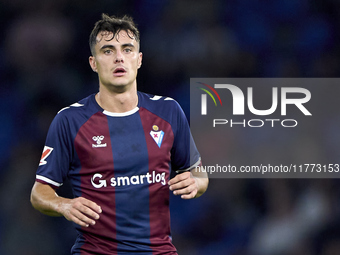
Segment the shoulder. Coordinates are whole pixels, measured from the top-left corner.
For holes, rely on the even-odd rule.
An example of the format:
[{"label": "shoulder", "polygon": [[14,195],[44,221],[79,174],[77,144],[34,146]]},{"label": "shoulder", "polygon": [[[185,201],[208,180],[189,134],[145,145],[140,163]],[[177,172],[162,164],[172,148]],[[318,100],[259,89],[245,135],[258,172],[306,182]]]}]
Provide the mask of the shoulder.
[{"label": "shoulder", "polygon": [[80,126],[84,123],[94,114],[99,111],[100,111],[99,106],[95,104],[94,99],[94,95],[91,95],[77,102],[70,105],[59,110],[55,117],[53,121],[54,124],[58,126],[62,125],[62,126],[66,125],[67,126],[71,123],[77,125],[75,126]]},{"label": "shoulder", "polygon": [[162,113],[167,114],[173,112],[181,111],[181,107],[177,101],[170,97],[155,95],[153,95],[141,92],[138,92],[139,98],[140,100],[139,107],[145,108],[150,111],[156,113]]},{"label": "shoulder", "polygon": [[139,97],[141,101],[139,105],[140,110],[149,112],[164,120],[174,127],[180,127],[183,123],[187,123],[187,119],[181,107],[177,101],[172,98],[163,96],[153,95],[148,94],[144,93],[139,93]]},{"label": "shoulder", "polygon": [[100,109],[98,108],[99,106],[95,104],[94,94],[91,95],[77,102],[65,107],[58,111],[56,118],[62,118],[62,119],[66,118],[71,118],[80,115],[91,115],[94,113],[99,111]]}]

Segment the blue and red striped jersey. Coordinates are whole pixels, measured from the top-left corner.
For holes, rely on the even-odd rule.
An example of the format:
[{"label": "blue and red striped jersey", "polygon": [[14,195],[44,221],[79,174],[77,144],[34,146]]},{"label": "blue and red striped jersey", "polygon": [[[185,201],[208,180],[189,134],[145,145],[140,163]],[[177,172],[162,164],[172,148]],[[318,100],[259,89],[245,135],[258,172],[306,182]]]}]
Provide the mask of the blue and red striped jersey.
[{"label": "blue and red striped jersey", "polygon": [[95,225],[84,228],[77,225],[78,237],[72,249],[72,254],[122,254],[138,252],[138,254],[177,254],[176,250],[171,241],[168,182],[171,171],[190,169],[200,162],[200,156],[194,143],[186,117],[178,103],[170,98],[149,95],[138,91],[138,106],[133,110],[123,113],[112,113],[104,110],[97,104],[94,94],[72,105],[61,110],[54,119],[49,129],[44,149],[37,172],[36,181],[50,185],[55,188],[60,187],[66,178],[70,179],[75,197],[84,197],[98,204],[103,209],[100,218]]}]

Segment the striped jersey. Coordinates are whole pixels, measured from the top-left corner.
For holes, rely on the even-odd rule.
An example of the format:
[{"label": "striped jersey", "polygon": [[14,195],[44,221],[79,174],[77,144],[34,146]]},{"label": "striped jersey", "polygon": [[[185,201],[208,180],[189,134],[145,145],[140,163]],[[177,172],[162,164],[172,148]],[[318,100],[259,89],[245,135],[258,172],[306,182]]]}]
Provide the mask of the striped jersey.
[{"label": "striped jersey", "polygon": [[60,111],[53,120],[48,132],[44,149],[36,176],[36,181],[50,185],[56,189],[61,186],[66,177],[70,180],[75,197],[84,197],[98,204],[102,209],[102,213],[94,226],[84,227],[76,226],[78,237],[72,249],[72,254],[128,254],[133,253],[154,255],[159,254],[178,254],[171,240],[168,183],[171,171],[190,169],[200,162],[200,157],[191,135],[187,120],[179,104],[173,99],[138,92],[138,104],[136,108],[128,112],[122,113],[112,113],[104,110],[97,104],[94,94]]}]

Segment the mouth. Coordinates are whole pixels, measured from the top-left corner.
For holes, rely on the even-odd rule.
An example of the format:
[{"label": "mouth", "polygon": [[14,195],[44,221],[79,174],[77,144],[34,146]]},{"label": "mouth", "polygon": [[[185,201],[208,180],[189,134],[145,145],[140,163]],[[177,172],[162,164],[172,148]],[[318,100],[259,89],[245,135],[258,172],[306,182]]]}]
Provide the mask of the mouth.
[{"label": "mouth", "polygon": [[118,67],[114,69],[113,74],[114,76],[119,77],[125,75],[127,72],[125,68],[121,67]]}]

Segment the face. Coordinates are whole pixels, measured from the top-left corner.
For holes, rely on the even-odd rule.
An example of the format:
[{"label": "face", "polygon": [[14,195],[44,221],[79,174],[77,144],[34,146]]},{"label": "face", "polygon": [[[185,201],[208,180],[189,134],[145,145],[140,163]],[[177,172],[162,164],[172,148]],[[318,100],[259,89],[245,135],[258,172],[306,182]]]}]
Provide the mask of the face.
[{"label": "face", "polygon": [[110,90],[125,90],[136,86],[136,82],[137,70],[140,68],[142,59],[142,54],[139,50],[139,44],[133,37],[131,40],[126,31],[121,31],[112,39],[112,33],[108,32],[102,32],[97,35],[97,42],[95,46],[95,55],[90,57],[89,60],[92,70],[98,73],[100,86],[104,86]]}]

